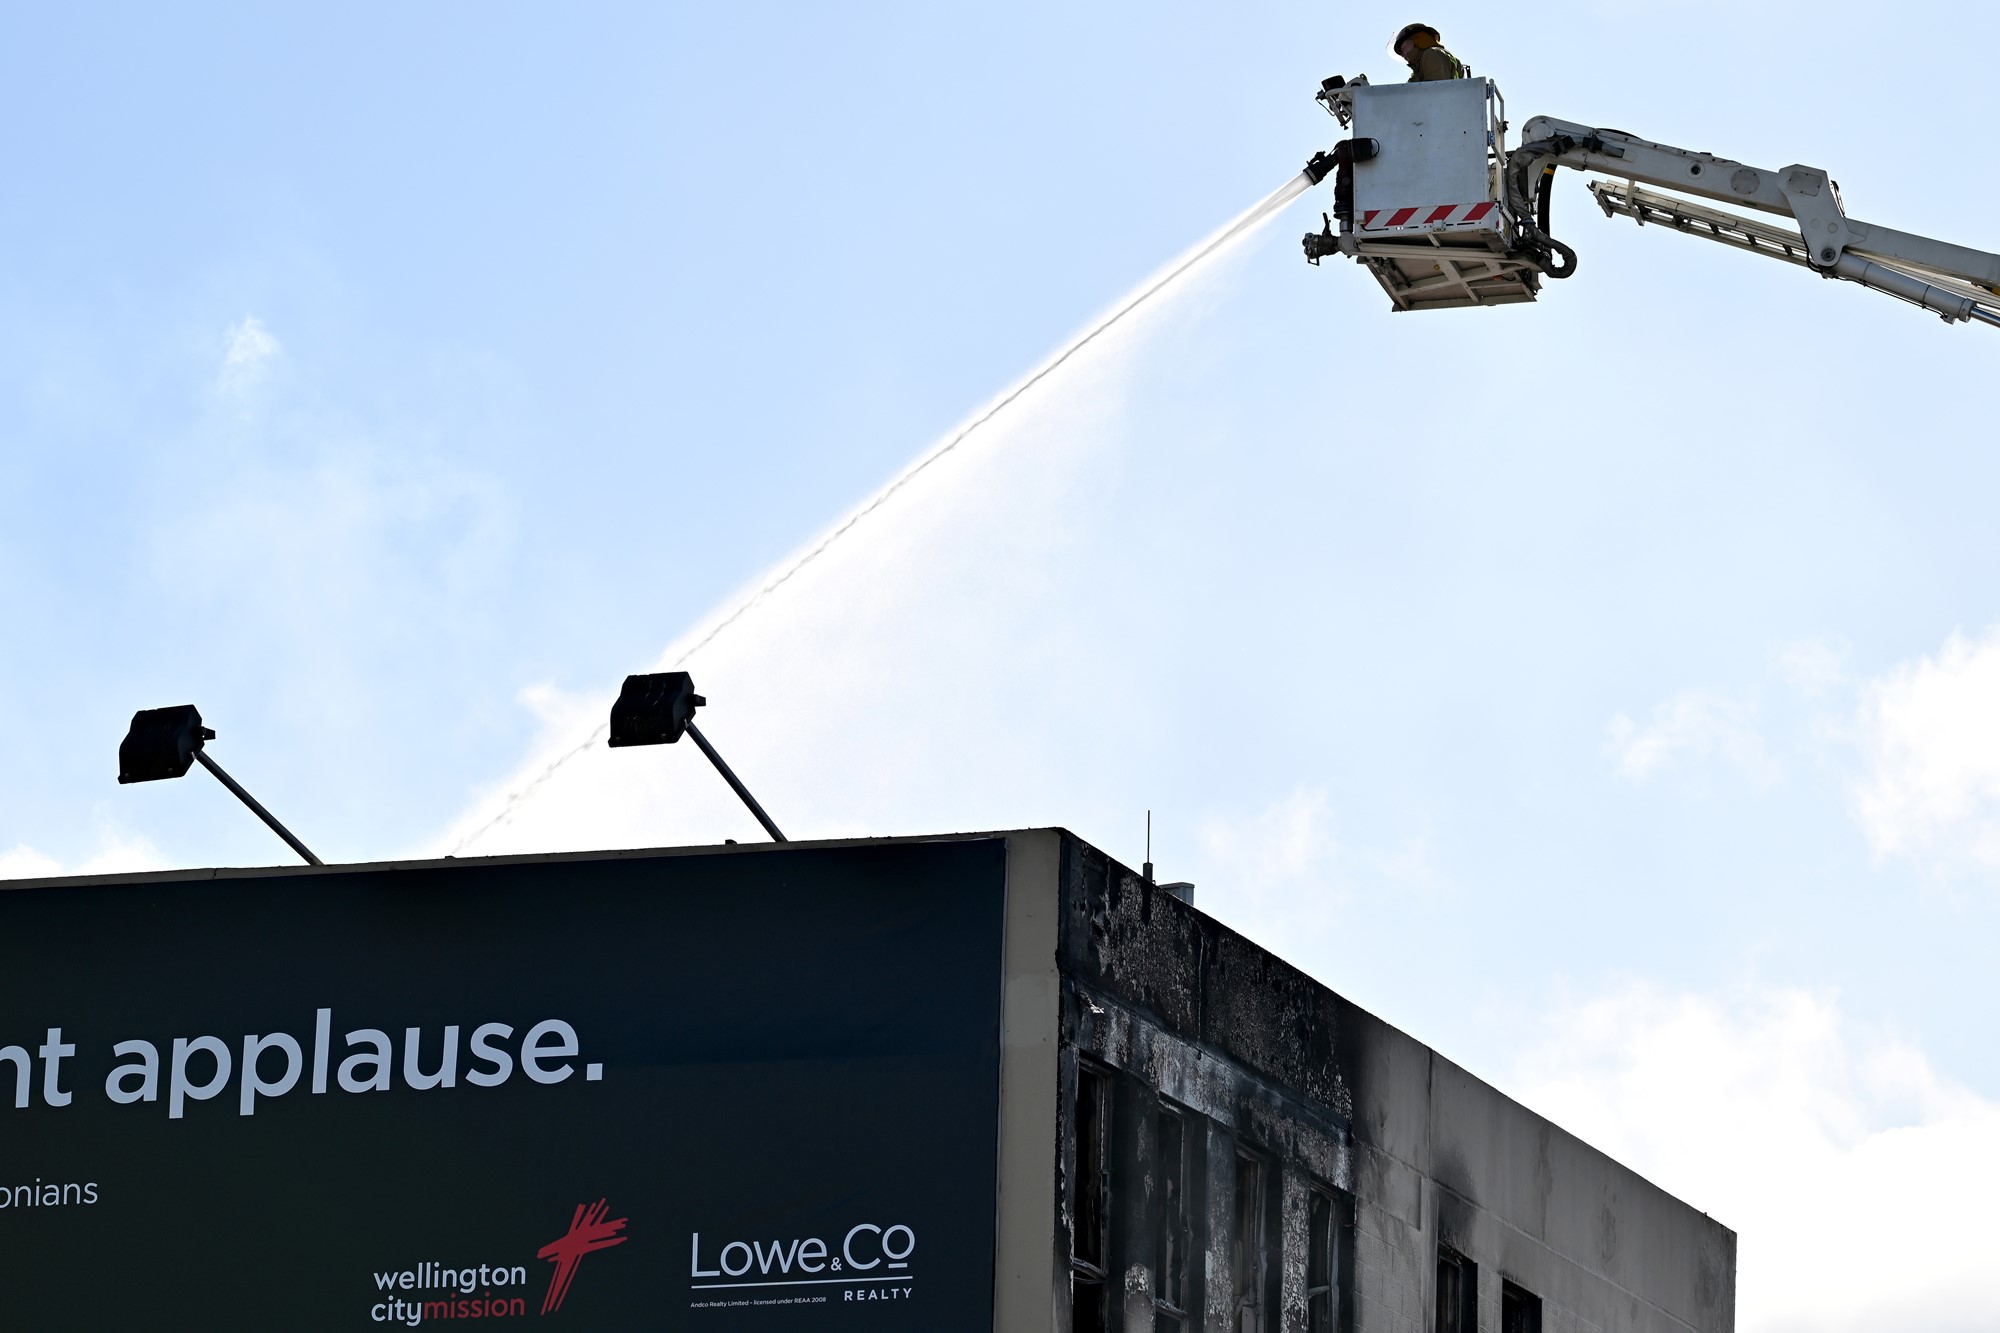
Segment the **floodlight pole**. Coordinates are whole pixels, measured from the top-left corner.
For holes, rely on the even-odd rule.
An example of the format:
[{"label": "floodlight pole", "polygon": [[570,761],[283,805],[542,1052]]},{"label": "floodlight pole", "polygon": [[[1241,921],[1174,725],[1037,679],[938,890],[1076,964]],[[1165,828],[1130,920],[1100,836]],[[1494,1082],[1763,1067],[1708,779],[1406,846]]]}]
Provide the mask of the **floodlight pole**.
[{"label": "floodlight pole", "polygon": [[775,842],[784,843],[788,840],[703,735],[690,718],[685,724],[686,734],[690,736]]},{"label": "floodlight pole", "polygon": [[286,828],[199,747],[192,752],[194,758],[311,865],[322,866],[323,862]]}]

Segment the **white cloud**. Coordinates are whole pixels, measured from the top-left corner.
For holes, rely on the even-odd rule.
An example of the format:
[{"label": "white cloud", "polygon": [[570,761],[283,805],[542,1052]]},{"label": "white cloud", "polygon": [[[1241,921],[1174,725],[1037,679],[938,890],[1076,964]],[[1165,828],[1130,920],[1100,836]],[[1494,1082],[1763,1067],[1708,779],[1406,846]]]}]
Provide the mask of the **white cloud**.
[{"label": "white cloud", "polygon": [[1940,652],[1897,667],[1863,688],[1859,723],[1869,774],[1856,790],[1856,813],[1873,849],[1880,855],[1929,855],[1942,864],[1968,859],[1987,867],[2000,866],[2000,628],[1975,641],[1954,633]]},{"label": "white cloud", "polygon": [[73,868],[66,868],[59,860],[23,843],[0,853],[0,880],[44,878],[68,874],[87,875],[139,872],[167,868],[167,860],[152,843],[145,838],[111,833],[100,835],[97,850]]},{"label": "white cloud", "polygon": [[1991,1256],[2000,1246],[2000,1228],[1988,1201],[2000,1187],[2000,1104],[1944,1081],[1911,1044],[1858,1030],[1830,994],[1767,989],[1724,997],[1675,994],[1639,986],[1558,1012],[1547,1040],[1520,1064],[1508,1089],[1533,1108],[1739,1233],[1738,1328],[1747,1333],[1921,1328],[1936,1331],[1990,1327]]},{"label": "white cloud", "polygon": [[1657,706],[1648,725],[1641,727],[1621,712],[1609,724],[1606,748],[1623,778],[1644,783],[1677,756],[1716,757],[1743,772],[1756,786],[1769,786],[1781,777],[1781,768],[1768,753],[1755,724],[1755,709],[1745,703],[1712,693],[1683,690]]},{"label": "white cloud", "polygon": [[80,864],[75,873],[84,875],[140,872],[167,868],[167,859],[150,841],[142,837],[112,834],[101,837],[98,850]]},{"label": "white cloud", "polygon": [[29,879],[60,875],[64,872],[59,861],[25,844],[20,844],[5,852],[0,852],[0,880]]},{"label": "white cloud", "polygon": [[[1777,748],[1811,767],[1823,766],[1847,780],[1857,755],[1864,772],[1850,787],[1850,809],[1877,857],[1904,857],[1946,872],[1968,866],[1988,870],[2000,866],[2000,626],[1976,638],[1953,633],[1938,652],[1899,664],[1876,678],[1858,680],[1848,665],[1849,649],[1841,640],[1808,640],[1781,647],[1772,664],[1795,698],[1812,712],[1803,732],[1778,737]],[[1643,727],[1621,712],[1609,724],[1605,748],[1623,778],[1643,783],[1685,760],[1714,758],[1739,770],[1758,786],[1769,786],[1784,776],[1753,703],[1714,693],[1684,690],[1659,705]]]},{"label": "white cloud", "polygon": [[1837,640],[1809,640],[1786,645],[1778,653],[1776,663],[1780,675],[1796,690],[1809,697],[1827,694],[1849,683],[1847,662],[1849,649],[1845,642]]},{"label": "white cloud", "polygon": [[278,341],[255,316],[248,316],[228,330],[228,341],[218,377],[218,388],[229,394],[245,393],[262,378],[268,361],[282,350]]},{"label": "white cloud", "polygon": [[1328,798],[1323,789],[1301,786],[1261,811],[1237,819],[1212,814],[1200,821],[1198,839],[1205,860],[1231,865],[1245,884],[1270,885],[1292,882],[1321,870],[1335,849],[1327,825]]},{"label": "white cloud", "polygon": [[517,694],[517,701],[531,713],[549,734],[558,738],[588,731],[593,725],[607,716],[613,696],[606,694],[579,693],[564,690],[551,683],[543,682],[524,687]]},{"label": "white cloud", "polygon": [[[1300,786],[1262,809],[1241,815],[1212,813],[1200,819],[1196,827],[1197,850],[1189,877],[1197,882],[1196,903],[1250,937],[1276,947],[1328,924],[1340,898],[1335,886],[1335,870],[1341,850],[1333,835],[1329,797],[1321,787]],[[1163,861],[1160,874],[1163,879],[1180,879],[1183,875]]]}]

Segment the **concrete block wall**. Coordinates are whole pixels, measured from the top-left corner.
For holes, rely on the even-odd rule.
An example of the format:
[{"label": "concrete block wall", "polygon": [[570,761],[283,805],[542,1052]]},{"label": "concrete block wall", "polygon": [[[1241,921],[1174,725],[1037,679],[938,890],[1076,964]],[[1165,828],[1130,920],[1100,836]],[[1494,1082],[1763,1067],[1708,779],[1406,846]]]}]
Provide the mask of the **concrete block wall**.
[{"label": "concrete block wall", "polygon": [[1384,1333],[1431,1333],[1427,1301],[1430,1279],[1425,1260],[1430,1256],[1423,1232],[1412,1228],[1389,1211],[1362,1197],[1356,1201],[1355,1228],[1353,1232],[1356,1329]]}]

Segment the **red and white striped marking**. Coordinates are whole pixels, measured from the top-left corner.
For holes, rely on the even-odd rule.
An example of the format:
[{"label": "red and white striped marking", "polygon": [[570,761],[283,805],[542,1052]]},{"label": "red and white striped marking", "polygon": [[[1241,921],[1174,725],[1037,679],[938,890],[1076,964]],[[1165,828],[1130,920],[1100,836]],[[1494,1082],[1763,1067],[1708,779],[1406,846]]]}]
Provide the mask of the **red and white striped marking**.
[{"label": "red and white striped marking", "polygon": [[1365,231],[1420,229],[1477,224],[1490,221],[1498,206],[1493,201],[1484,201],[1479,203],[1369,210],[1361,214],[1361,229]]}]

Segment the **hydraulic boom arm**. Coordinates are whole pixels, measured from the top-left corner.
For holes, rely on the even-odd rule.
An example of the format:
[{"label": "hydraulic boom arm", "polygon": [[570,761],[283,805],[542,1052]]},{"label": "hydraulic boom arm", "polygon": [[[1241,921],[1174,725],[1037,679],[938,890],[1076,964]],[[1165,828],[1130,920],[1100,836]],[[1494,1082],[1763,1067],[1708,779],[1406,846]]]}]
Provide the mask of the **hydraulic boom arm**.
[{"label": "hydraulic boom arm", "polygon": [[[1592,192],[1605,212],[1673,226],[1678,230],[1806,266],[1822,276],[1852,281],[1930,310],[1950,322],[1974,320],[2000,327],[2000,256],[1853,219],[1845,214],[1837,185],[1823,170],[1799,165],[1770,170],[1643,140],[1622,132],[1538,117],[1525,126],[1522,145],[1507,156],[1505,189],[1513,212],[1531,238],[1548,241],[1548,185],[1558,166],[1599,173],[1614,179],[1591,182]],[[1799,234],[1730,212],[1640,189],[1642,184],[1794,220]]]}]

